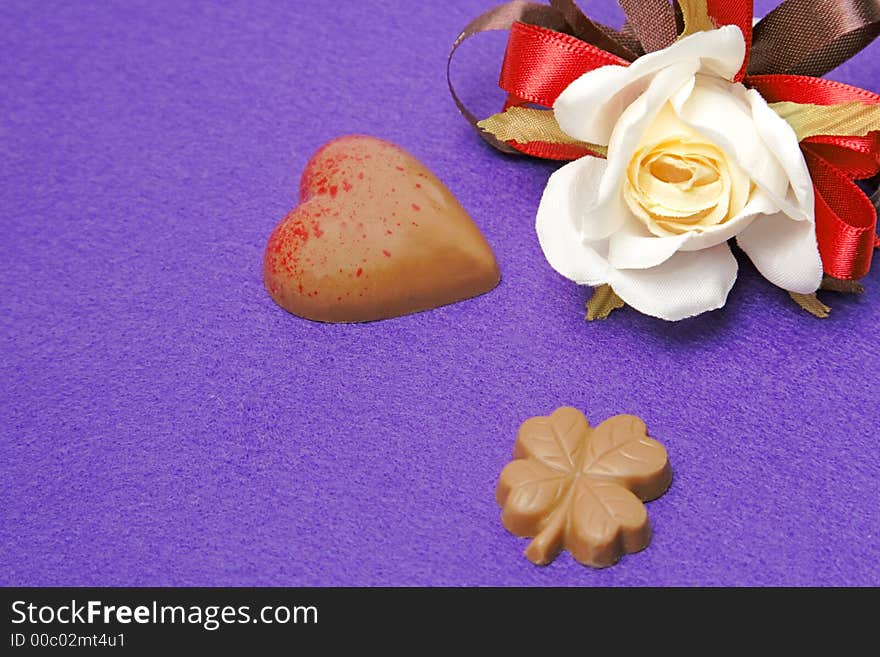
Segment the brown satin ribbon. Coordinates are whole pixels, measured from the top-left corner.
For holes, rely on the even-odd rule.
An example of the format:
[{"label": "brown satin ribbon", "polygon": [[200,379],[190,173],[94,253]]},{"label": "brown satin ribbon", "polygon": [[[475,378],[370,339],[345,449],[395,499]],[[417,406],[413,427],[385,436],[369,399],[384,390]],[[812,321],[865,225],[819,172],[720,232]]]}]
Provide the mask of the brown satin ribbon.
[{"label": "brown satin ribbon", "polygon": [[754,39],[748,71],[750,75],[780,73],[820,77],[850,58],[872,42],[880,33],[880,0],[787,0],[764,18],[754,27]]},{"label": "brown satin ribbon", "polygon": [[550,0],[550,5],[560,12],[572,29],[572,34],[582,40],[628,61],[633,61],[639,56],[641,48],[637,40],[609,27],[593,21],[586,16],[573,0]]},{"label": "brown satin ribbon", "polygon": [[627,16],[627,21],[646,52],[650,52],[666,48],[674,42],[677,36],[675,13],[673,7],[668,0],[617,0]]},{"label": "brown satin ribbon", "polygon": [[[880,0],[787,0],[755,26],[749,71],[750,75],[778,73],[820,76],[856,54],[880,34]],[[694,18],[683,12],[679,1],[670,4],[667,0],[618,0],[627,17],[624,27],[619,31],[589,19],[572,0],[550,0],[550,5],[514,0],[487,11],[468,24],[453,44],[447,60],[447,80],[450,92],[458,109],[486,142],[502,152],[516,154],[517,150],[478,126],[478,118],[466,107],[457,94],[451,80],[451,61],[458,47],[471,36],[485,31],[508,30],[515,22],[523,22],[568,34],[631,62],[642,54],[669,46]],[[707,29],[701,23],[693,29]]]},{"label": "brown satin ribbon", "polygon": [[469,23],[454,42],[447,60],[447,81],[450,93],[459,111],[485,141],[499,151],[510,154],[519,154],[517,150],[480,128],[477,124],[479,120],[464,104],[456,93],[451,78],[451,62],[456,51],[463,42],[475,34],[488,31],[508,30],[516,22],[523,22],[538,25],[559,31],[568,31],[569,26],[562,14],[550,6],[519,0],[515,0],[486,11]]},{"label": "brown satin ribbon", "polygon": [[621,29],[617,33],[617,38],[619,38],[622,44],[639,56],[645,55],[645,50],[639,41],[629,21],[625,21]]},{"label": "brown satin ribbon", "polygon": [[479,119],[464,104],[456,92],[451,79],[451,63],[456,50],[465,40],[481,32],[507,30],[516,22],[528,23],[572,35],[631,61],[639,55],[631,49],[634,39],[629,35],[588,19],[572,0],[552,0],[550,6],[522,0],[515,0],[488,10],[469,23],[454,42],[447,59],[447,81],[450,93],[459,111],[485,141],[502,153],[519,154],[517,150],[479,127]]}]

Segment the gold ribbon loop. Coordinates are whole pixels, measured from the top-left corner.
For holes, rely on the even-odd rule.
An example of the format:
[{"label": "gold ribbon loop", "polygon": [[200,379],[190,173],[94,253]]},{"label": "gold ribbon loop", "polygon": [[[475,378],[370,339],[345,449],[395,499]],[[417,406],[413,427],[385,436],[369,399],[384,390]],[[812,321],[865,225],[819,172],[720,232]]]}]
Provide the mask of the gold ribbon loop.
[{"label": "gold ribbon loop", "polygon": [[880,105],[869,105],[858,102],[852,102],[830,105],[803,104],[790,102],[778,102],[769,104],[771,108],[791,125],[800,141],[816,135],[862,137],[873,131],[880,131]]},{"label": "gold ribbon loop", "polygon": [[598,145],[589,144],[576,140],[568,135],[559,127],[552,110],[544,110],[522,107],[512,107],[505,111],[491,116],[477,123],[478,127],[496,138],[505,142],[512,141],[522,144],[538,141],[555,144],[566,144],[580,146],[607,157],[607,147]]},{"label": "gold ribbon loop", "polygon": [[677,6],[681,14],[683,28],[679,39],[701,31],[715,30],[716,26],[709,15],[706,0],[677,0]]}]

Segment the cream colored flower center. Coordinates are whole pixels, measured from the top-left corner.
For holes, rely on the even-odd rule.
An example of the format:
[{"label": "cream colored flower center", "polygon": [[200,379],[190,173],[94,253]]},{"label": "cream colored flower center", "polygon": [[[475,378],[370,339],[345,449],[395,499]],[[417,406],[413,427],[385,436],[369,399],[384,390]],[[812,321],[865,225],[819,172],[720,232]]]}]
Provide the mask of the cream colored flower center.
[{"label": "cream colored flower center", "polygon": [[629,164],[623,192],[628,205],[654,235],[667,236],[691,231],[702,232],[724,223],[739,214],[748,201],[752,186],[749,176],[720,148],[683,123],[668,102],[641,140]]}]

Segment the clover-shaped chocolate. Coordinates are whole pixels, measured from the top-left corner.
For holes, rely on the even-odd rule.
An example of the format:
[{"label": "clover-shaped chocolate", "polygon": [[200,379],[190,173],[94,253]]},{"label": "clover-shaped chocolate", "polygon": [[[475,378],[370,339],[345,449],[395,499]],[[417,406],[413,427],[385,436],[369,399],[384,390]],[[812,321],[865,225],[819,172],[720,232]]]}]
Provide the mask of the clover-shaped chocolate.
[{"label": "clover-shaped chocolate", "polygon": [[514,459],[502,471],[495,496],[502,507],[502,524],[514,535],[534,538],[524,553],[533,562],[540,565],[549,564],[562,548],[567,549],[578,562],[594,567],[606,567],[615,564],[623,554],[640,551],[650,543],[651,527],[643,501],[655,499],[664,493],[671,483],[672,473],[665,448],[647,435],[646,426],[638,417],[618,414],[593,429],[579,409],[563,406],[551,414],[527,419],[521,427],[515,444]]}]

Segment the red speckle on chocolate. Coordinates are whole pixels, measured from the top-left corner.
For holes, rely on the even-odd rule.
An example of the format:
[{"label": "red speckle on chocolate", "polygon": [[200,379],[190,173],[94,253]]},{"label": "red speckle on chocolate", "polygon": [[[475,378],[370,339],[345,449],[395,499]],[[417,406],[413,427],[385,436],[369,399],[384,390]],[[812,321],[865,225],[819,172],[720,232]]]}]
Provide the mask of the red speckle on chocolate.
[{"label": "red speckle on chocolate", "polygon": [[290,224],[289,229],[290,238],[295,238],[300,243],[304,243],[308,241],[309,236],[309,232],[302,218],[298,218]]},{"label": "red speckle on chocolate", "polygon": [[392,235],[394,233],[390,230],[386,230],[386,234],[388,235]]},{"label": "red speckle on chocolate", "polygon": [[327,191],[326,187],[322,186],[318,189],[317,193],[320,195],[326,194],[328,192]]},{"label": "red speckle on chocolate", "polygon": [[420,183],[416,183],[415,186],[417,189],[421,189],[421,187],[422,187]]},{"label": "red speckle on chocolate", "polygon": [[364,174],[363,172],[359,172],[357,177],[359,178],[357,179],[363,180],[364,178]]},{"label": "red speckle on chocolate", "polygon": [[345,192],[349,192],[352,188],[352,186],[347,180],[343,180],[343,189]]},{"label": "red speckle on chocolate", "polygon": [[342,296],[338,296],[337,299],[337,301],[342,301],[343,297]]},{"label": "red speckle on chocolate", "polygon": [[382,249],[384,250],[382,252],[386,257],[390,258],[391,257],[391,253],[387,250]]},{"label": "red speckle on chocolate", "polygon": [[363,269],[362,268],[358,268],[356,274],[357,277],[359,277],[362,275],[363,271]]},{"label": "red speckle on chocolate", "polygon": [[415,203],[412,203],[411,206],[414,211],[419,211],[421,210],[420,206]]},{"label": "red speckle on chocolate", "polygon": [[417,227],[419,224],[417,222],[413,221],[411,223],[412,225]]},{"label": "red speckle on chocolate", "polygon": [[336,197],[338,191],[338,187],[334,185],[329,187],[329,192],[331,197],[334,198]]},{"label": "red speckle on chocolate", "polygon": [[397,170],[402,172],[406,170],[405,169],[403,166],[397,165],[395,167]]}]

